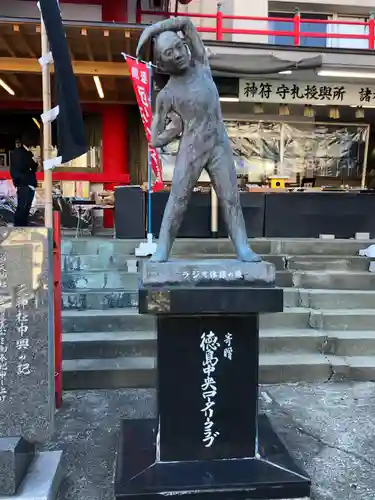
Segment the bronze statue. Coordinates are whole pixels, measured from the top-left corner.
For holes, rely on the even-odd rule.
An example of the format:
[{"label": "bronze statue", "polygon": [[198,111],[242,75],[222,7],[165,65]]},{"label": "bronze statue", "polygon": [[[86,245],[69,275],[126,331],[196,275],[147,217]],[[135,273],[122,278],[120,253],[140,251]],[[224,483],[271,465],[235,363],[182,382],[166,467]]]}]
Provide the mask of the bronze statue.
[{"label": "bronze statue", "polygon": [[[192,191],[198,180],[203,169],[207,170],[216,193],[228,228],[228,232],[240,261],[257,262],[262,259],[249,248],[247,235],[237,187],[237,182],[232,150],[223,121],[218,92],[212,76],[204,45],[192,21],[188,18],[171,18],[147,27],[142,34],[137,47],[137,57],[139,57],[143,46],[150,38],[155,38],[155,52],[158,66],[160,70],[170,75],[169,81],[157,96],[156,103],[156,113],[153,119],[152,132],[152,146],[163,147],[181,135],[180,144],[173,176],[170,195],[166,206],[160,231],[157,252],[152,256],[151,261],[166,262],[178,231]],[[179,36],[180,31],[184,37]]]}]

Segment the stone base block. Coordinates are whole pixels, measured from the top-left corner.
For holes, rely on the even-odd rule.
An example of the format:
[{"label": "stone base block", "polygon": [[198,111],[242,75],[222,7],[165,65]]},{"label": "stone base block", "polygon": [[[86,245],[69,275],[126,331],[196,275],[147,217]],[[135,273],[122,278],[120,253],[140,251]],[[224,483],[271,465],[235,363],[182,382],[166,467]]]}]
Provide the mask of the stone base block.
[{"label": "stone base block", "polygon": [[4,437],[0,439],[0,495],[15,495],[19,486],[23,480],[34,457],[34,445],[20,437]]},{"label": "stone base block", "polygon": [[57,495],[58,490],[62,477],[62,469],[61,465],[62,451],[53,451],[51,452],[44,452],[36,454],[34,459],[31,463],[24,479],[15,495],[1,496],[1,500],[53,500]]},{"label": "stone base block", "polygon": [[230,286],[251,286],[272,287],[275,283],[276,272],[273,264],[266,262],[260,262],[254,263],[244,262],[234,259],[223,259],[189,260],[177,259],[162,263],[147,261],[142,263],[141,280],[144,287],[159,286]]}]

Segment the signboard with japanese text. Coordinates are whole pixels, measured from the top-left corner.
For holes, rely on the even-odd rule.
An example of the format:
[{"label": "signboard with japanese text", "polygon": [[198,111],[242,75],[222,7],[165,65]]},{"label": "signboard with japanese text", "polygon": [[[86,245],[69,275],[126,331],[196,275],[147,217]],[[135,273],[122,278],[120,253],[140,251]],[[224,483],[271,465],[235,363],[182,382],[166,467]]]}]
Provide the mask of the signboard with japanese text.
[{"label": "signboard with japanese text", "polygon": [[147,140],[149,144],[149,151],[152,171],[155,177],[155,182],[153,188],[154,193],[163,188],[163,183],[161,163],[157,150],[151,146],[151,136],[152,114],[151,99],[150,92],[151,88],[150,83],[150,70],[147,64],[130,57],[126,57],[126,61],[128,65],[135,93],[146,135]]},{"label": "signboard with japanese text", "polygon": [[[159,382],[158,405],[160,420],[160,460],[167,462],[242,458],[254,456],[256,439],[255,435],[257,412],[257,386],[256,382],[258,374],[257,316],[184,316],[182,322],[180,316],[159,315],[158,324],[158,378]],[[213,272],[200,266],[194,269],[192,265],[190,279],[194,280],[194,275]],[[241,268],[237,271],[232,266],[225,271],[227,276],[242,273]],[[220,278],[218,270],[217,276],[218,282]]]},{"label": "signboard with japanese text", "polygon": [[1,228],[0,233],[0,420],[1,424],[0,436],[20,436],[32,442],[46,442],[53,434],[55,396],[54,391],[53,322],[53,311],[51,257],[52,242],[50,230],[44,228],[33,228],[17,229]]},{"label": "signboard with japanese text", "polygon": [[240,101],[254,102],[259,103],[299,104],[306,105],[335,105],[358,106],[375,105],[375,85],[338,83],[316,82],[306,82],[265,79],[261,80],[253,79],[240,79],[239,84],[239,97]]}]

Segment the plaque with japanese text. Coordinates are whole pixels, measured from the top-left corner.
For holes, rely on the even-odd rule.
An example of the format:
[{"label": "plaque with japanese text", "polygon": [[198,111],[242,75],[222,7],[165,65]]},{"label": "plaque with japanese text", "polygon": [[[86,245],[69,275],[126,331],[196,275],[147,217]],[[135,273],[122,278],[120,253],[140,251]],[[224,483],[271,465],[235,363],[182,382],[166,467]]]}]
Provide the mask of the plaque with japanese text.
[{"label": "plaque with japanese text", "polygon": [[31,228],[19,229],[1,228],[0,233],[0,423],[0,437],[11,436],[20,436],[32,442],[42,442],[48,439],[53,431],[54,399],[54,388],[52,306],[52,272],[50,268],[52,261],[52,240],[48,230],[44,228]]},{"label": "plaque with japanese text", "polygon": [[182,318],[163,316],[158,319],[158,407],[160,418],[160,457],[162,461],[235,459],[254,456],[256,447],[257,388],[258,372],[258,319],[256,315],[242,316],[195,316]]},{"label": "plaque with japanese text", "polygon": [[373,103],[375,98],[375,86],[361,84],[347,83],[336,83],[320,81],[314,82],[309,82],[275,79],[240,79],[239,84],[239,97],[240,101],[287,104],[317,105],[321,104],[328,105],[363,106]]}]

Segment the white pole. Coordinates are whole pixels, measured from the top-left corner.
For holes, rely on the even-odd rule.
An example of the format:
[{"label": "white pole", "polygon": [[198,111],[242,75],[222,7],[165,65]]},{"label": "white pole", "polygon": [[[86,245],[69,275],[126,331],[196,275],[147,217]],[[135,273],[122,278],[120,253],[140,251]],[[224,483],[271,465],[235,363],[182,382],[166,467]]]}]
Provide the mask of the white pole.
[{"label": "white pole", "polygon": [[279,166],[277,174],[283,176],[284,174],[284,162],[285,142],[285,125],[282,121],[280,128],[280,138],[279,159]]},{"label": "white pole", "polygon": [[217,237],[218,235],[218,199],[215,191],[212,185],[211,187],[211,235]]},{"label": "white pole", "polygon": [[361,188],[364,189],[366,185],[367,161],[368,162],[369,142],[369,138],[370,126],[367,126],[365,142],[364,158],[362,170]]},{"label": "white pole", "polygon": [[[44,186],[45,208],[45,225],[48,229],[53,227],[53,213],[52,190],[52,169],[44,170]],[[50,68],[50,64],[44,64],[42,67],[42,81],[43,103],[43,114],[51,110],[51,91]],[[43,160],[45,161],[49,159],[51,146],[51,121],[46,121],[43,126]],[[49,51],[49,44],[45,26],[41,15],[41,39],[42,57],[47,55]]]}]

